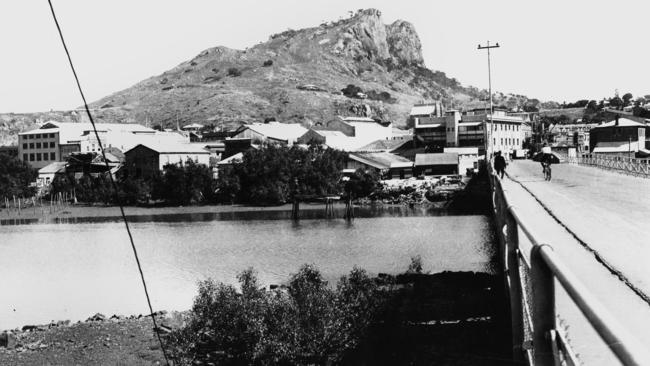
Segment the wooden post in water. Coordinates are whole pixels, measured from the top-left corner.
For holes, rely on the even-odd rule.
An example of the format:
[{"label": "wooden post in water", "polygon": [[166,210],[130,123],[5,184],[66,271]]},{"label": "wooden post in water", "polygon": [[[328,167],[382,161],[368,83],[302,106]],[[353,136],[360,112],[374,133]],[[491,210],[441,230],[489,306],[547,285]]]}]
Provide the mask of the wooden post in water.
[{"label": "wooden post in water", "polygon": [[299,220],[299,199],[295,197],[294,198],[292,208],[292,219],[295,221]]},{"label": "wooden post in water", "polygon": [[344,217],[346,221],[352,221],[354,218],[354,207],[353,209],[351,194],[346,201],[346,204],[345,213]]}]

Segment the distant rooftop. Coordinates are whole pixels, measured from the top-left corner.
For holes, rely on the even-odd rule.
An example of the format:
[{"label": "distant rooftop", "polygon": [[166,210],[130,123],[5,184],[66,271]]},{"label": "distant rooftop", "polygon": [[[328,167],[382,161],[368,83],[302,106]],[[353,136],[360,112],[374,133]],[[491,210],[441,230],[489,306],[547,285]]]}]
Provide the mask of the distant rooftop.
[{"label": "distant rooftop", "polygon": [[[623,127],[634,126],[643,127],[648,125],[638,122],[634,121],[630,119],[624,118],[619,118],[618,121],[618,126]],[[601,124],[594,127],[595,128],[600,128],[616,126],[616,120],[612,120],[612,121],[604,123]]]},{"label": "distant rooftop", "polygon": [[374,167],[378,169],[386,169],[395,168],[412,167],[413,162],[401,156],[389,153],[390,152],[376,152],[370,153],[354,152],[349,154],[349,158]]},{"label": "distant rooftop", "polygon": [[415,156],[415,166],[441,165],[454,165],[458,164],[459,160],[459,154],[455,152],[451,153],[439,153],[417,154]]},{"label": "distant rooftop", "polygon": [[243,126],[270,138],[281,140],[295,140],[300,137],[308,131],[306,128],[301,125],[296,123],[288,124],[277,122],[271,122],[267,123],[255,123]]}]

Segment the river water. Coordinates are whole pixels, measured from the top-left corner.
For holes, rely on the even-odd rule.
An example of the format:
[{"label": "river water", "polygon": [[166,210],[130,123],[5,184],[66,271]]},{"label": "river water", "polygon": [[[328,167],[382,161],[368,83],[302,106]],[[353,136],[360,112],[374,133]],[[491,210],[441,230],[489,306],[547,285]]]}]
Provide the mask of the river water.
[{"label": "river water", "polygon": [[[491,261],[495,250],[489,218],[484,216],[447,216],[435,211],[402,209],[396,210],[363,210],[351,224],[339,219],[302,219],[298,223],[285,219],[287,213],[259,212],[252,216],[241,213],[234,215],[195,214],[141,217],[130,224],[155,310],[185,310],[191,307],[197,281],[210,277],[225,283],[236,283],[236,274],[249,267],[255,268],[262,284],[281,284],[304,263],[315,264],[331,284],[358,265],[372,274],[403,272],[408,266],[412,257],[420,254],[426,272],[459,271],[494,272]],[[0,226],[0,329],[7,329],[29,324],[40,324],[55,320],[82,320],[97,312],[105,314],[144,314],[148,313],[142,286],[124,224],[114,219],[96,219],[73,223]]]}]

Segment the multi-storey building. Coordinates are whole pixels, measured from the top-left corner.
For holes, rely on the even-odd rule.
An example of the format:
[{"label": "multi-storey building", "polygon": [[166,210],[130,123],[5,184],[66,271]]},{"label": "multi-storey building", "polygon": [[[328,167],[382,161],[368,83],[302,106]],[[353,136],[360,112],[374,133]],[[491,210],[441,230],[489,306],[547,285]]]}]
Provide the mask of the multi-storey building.
[{"label": "multi-storey building", "polygon": [[415,118],[414,125],[414,138],[417,145],[429,147],[430,151],[441,151],[445,147],[477,147],[481,153],[485,154],[485,149],[508,153],[521,148],[524,141],[524,132],[522,128],[523,118],[519,116],[511,116],[502,110],[494,110],[492,116],[483,109],[478,109],[462,113],[457,110],[447,110],[443,117],[433,117]]},{"label": "multi-storey building", "polygon": [[18,137],[18,157],[29,164],[34,168],[41,168],[53,162],[63,161],[71,154],[77,152],[100,152],[99,140],[104,147],[115,147],[123,151],[135,146],[140,139],[145,136],[154,136],[157,131],[137,124],[96,124],[98,140],[90,123],[66,123],[50,121],[45,123],[38,128],[30,131],[20,133]]}]

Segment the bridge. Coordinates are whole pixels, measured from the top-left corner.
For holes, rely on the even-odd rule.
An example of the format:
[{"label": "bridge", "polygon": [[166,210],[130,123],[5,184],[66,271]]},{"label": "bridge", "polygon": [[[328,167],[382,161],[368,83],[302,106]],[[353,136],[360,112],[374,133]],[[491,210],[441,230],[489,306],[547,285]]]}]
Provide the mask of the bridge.
[{"label": "bridge", "polygon": [[513,360],[517,363],[535,365],[650,365],[650,179],[605,169],[577,163],[594,163],[583,159],[572,163],[553,165],[553,178],[550,182],[543,180],[541,164],[527,160],[512,162],[507,169],[507,177],[500,179],[491,174],[490,178],[498,237],[512,317]]}]

